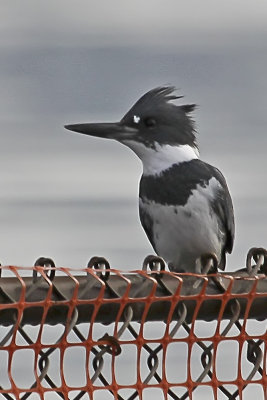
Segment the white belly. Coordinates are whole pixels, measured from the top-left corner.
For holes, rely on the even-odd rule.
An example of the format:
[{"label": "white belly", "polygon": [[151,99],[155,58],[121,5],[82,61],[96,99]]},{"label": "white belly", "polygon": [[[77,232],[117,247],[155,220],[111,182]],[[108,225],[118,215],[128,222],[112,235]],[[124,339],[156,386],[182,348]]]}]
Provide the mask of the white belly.
[{"label": "white belly", "polygon": [[152,231],[152,239],[157,253],[167,262],[172,264],[174,270],[195,271],[195,262],[197,258],[206,253],[215,253],[220,263],[222,247],[224,244],[224,235],[220,229],[217,217],[210,206],[209,197],[203,188],[193,192],[189,199],[189,202],[184,206],[163,205],[140,199],[140,206],[150,217],[153,222]]}]

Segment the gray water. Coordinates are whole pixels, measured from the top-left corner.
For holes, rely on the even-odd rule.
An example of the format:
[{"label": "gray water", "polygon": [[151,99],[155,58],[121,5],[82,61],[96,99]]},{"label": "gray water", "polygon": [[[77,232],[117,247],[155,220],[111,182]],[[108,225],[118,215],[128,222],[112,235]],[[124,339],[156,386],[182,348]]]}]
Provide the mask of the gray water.
[{"label": "gray water", "polygon": [[266,77],[267,55],[267,4],[261,1],[259,7],[241,1],[220,3],[206,0],[200,6],[198,2],[136,2],[132,4],[117,1],[115,7],[106,1],[56,1],[46,4],[40,1],[27,0],[23,2],[1,3],[0,76],[1,87],[0,108],[1,127],[0,166],[1,203],[0,212],[0,259],[3,264],[31,265],[39,255],[53,257],[57,265],[82,267],[92,255],[105,255],[114,267],[125,270],[139,268],[143,259],[152,249],[139,223],[137,204],[138,182],[141,171],[140,161],[127,149],[116,143],[77,135],[63,129],[64,124],[77,122],[118,120],[144,91],[163,84],[173,84],[186,96],[183,102],[198,103],[195,117],[201,154],[202,158],[220,168],[227,179],[233,199],[236,219],[236,240],[233,254],[228,258],[228,269],[236,269],[243,266],[247,249],[252,246],[266,246],[266,171],[267,81]]},{"label": "gray water", "polygon": [[206,0],[199,5],[198,1],[182,2],[137,1],[133,4],[117,1],[115,6],[106,1],[55,1],[45,5],[41,0],[1,3],[0,74],[1,94],[0,101],[1,135],[0,158],[0,241],[1,245],[0,258],[3,264],[31,265],[41,255],[52,257],[57,265],[83,267],[92,255],[105,255],[113,267],[125,270],[139,268],[143,259],[152,249],[139,223],[137,204],[138,183],[141,172],[140,162],[128,149],[114,142],[85,137],[64,130],[63,124],[79,122],[118,120],[144,91],[163,84],[174,84],[185,96],[184,102],[199,104],[195,114],[201,157],[220,168],[227,179],[233,199],[236,219],[236,237],[234,251],[228,259],[228,270],[242,267],[249,246],[266,246],[266,171],[267,81],[266,77],[267,53],[266,3],[261,1],[258,7],[241,1],[220,3]]},{"label": "gray water", "polygon": [[153,251],[138,221],[138,183],[141,172],[140,162],[128,149],[114,142],[86,137],[64,130],[63,124],[91,121],[117,121],[145,91],[162,84],[173,84],[185,95],[184,102],[197,103],[198,107],[194,115],[202,159],[220,168],[226,177],[233,198],[236,220],[236,237],[233,255],[228,257],[227,270],[243,267],[247,250],[252,246],[266,246],[267,220],[266,150],[267,104],[267,4],[264,0],[254,3],[240,1],[169,1],[162,2],[154,0],[127,2],[55,0],[49,3],[38,0],[0,2],[0,119],[1,123],[0,170],[0,259],[2,264],[31,265],[40,256],[52,257],[58,266],[83,268],[92,255],[104,255],[110,262],[112,267],[123,270],[139,268],[145,256]]}]

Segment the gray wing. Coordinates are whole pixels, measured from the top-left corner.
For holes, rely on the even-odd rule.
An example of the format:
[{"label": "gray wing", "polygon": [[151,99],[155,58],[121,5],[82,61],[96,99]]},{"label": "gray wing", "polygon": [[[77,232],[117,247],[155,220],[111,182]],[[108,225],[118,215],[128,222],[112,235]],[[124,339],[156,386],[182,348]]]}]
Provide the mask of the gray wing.
[{"label": "gray wing", "polygon": [[233,205],[226,181],[222,174],[217,168],[213,167],[216,178],[220,183],[221,187],[216,194],[216,200],[213,204],[213,208],[219,217],[224,228],[226,233],[226,239],[224,249],[225,252],[231,253],[233,248],[234,239],[235,233],[235,229],[234,216]]},{"label": "gray wing", "polygon": [[140,199],[139,200],[139,214],[141,223],[144,230],[154,250],[156,251],[155,247],[153,229],[153,221],[150,215],[146,211],[144,207],[142,205]]}]

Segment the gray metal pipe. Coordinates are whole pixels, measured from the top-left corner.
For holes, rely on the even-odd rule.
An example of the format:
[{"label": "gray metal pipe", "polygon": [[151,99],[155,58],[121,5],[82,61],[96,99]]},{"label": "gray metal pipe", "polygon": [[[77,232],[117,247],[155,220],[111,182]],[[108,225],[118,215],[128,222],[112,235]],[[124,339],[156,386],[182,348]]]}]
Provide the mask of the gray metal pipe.
[{"label": "gray metal pipe", "polygon": [[[77,324],[81,323],[96,322],[105,324],[124,320],[123,310],[130,306],[133,312],[132,321],[140,321],[144,318],[148,321],[165,321],[169,318],[173,320],[179,320],[179,308],[182,303],[186,306],[187,312],[186,322],[190,322],[194,319],[208,321],[217,319],[221,312],[221,319],[230,319],[233,313],[232,308],[235,301],[239,301],[240,309],[239,318],[243,319],[247,312],[247,318],[262,320],[267,318],[267,279],[265,275],[250,276],[244,271],[238,273],[201,276],[186,274],[176,274],[168,272],[152,272],[138,271],[134,273],[126,273],[111,271],[100,272],[92,269],[84,270],[84,275],[72,275],[73,271],[61,268],[53,269],[35,268],[39,276],[31,277],[24,277],[19,274],[21,270],[10,266],[11,271],[18,273],[15,277],[0,277],[0,325],[6,326],[13,325],[18,321],[19,315],[21,325],[37,325],[42,322],[49,325],[66,324],[70,317],[70,311],[75,309],[78,314]],[[55,276],[47,277],[51,271],[55,271]],[[57,276],[58,270],[65,275]],[[149,309],[144,307],[149,303]],[[8,270],[10,267],[1,267]]]}]

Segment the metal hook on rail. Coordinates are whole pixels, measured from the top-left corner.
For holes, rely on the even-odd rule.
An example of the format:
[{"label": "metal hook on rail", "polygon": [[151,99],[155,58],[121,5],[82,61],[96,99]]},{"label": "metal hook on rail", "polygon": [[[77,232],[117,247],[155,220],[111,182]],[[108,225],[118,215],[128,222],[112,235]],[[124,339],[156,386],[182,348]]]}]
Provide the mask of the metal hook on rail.
[{"label": "metal hook on rail", "polygon": [[100,277],[101,281],[102,279],[105,283],[109,278],[110,274],[110,265],[109,263],[104,257],[94,256],[89,261],[87,265],[87,268],[97,270],[102,270],[105,272],[101,272],[99,277]]},{"label": "metal hook on rail", "polygon": [[163,259],[161,257],[153,255],[149,255],[144,259],[142,269],[144,271],[148,271],[148,269],[149,269],[154,272],[160,272],[165,270],[165,263]]},{"label": "metal hook on rail", "polygon": [[[41,257],[40,257],[35,261],[34,265],[35,267],[39,267],[38,266],[43,268],[46,275],[50,281],[54,281],[53,280],[55,276],[55,270],[56,266],[54,262],[51,258]],[[33,283],[35,283],[37,278],[37,271],[35,268],[33,271]]]},{"label": "metal hook on rail", "polygon": [[[250,276],[256,276],[259,271],[265,274],[266,276],[267,272],[267,250],[263,248],[259,248],[253,247],[248,251],[246,261],[246,265],[247,271]],[[254,260],[256,264],[252,266],[252,259]]]}]

